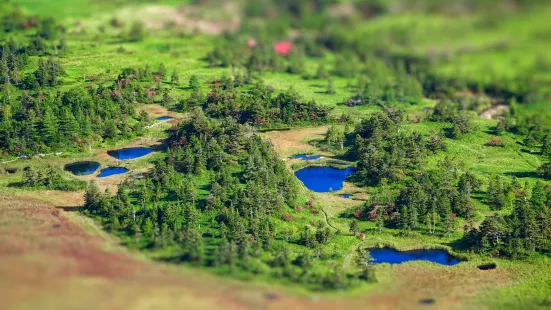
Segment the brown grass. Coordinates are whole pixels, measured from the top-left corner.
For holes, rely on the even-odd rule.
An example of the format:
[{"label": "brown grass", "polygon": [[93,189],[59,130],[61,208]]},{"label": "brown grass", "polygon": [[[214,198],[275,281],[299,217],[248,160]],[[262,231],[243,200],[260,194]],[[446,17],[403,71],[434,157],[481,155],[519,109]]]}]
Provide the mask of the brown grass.
[{"label": "brown grass", "polygon": [[309,144],[307,142],[314,140],[323,139],[328,127],[326,126],[319,127],[314,127],[285,131],[275,131],[267,132],[262,135],[270,140],[273,144],[276,151],[281,155],[287,157],[294,154],[315,152],[320,155],[324,155],[323,152],[317,152],[317,149]]},{"label": "brown grass", "polygon": [[6,309],[57,309],[62,308],[97,309],[258,309],[309,309],[324,310],[369,308],[374,309],[406,309],[422,307],[417,301],[424,298],[435,298],[438,310],[461,306],[471,296],[490,288],[510,283],[508,271],[504,269],[481,271],[470,265],[451,268],[410,264],[382,268],[377,272],[381,280],[368,294],[359,294],[345,298],[337,296],[315,298],[301,297],[287,289],[279,287],[245,283],[217,277],[204,272],[151,262],[125,250],[116,244],[116,239],[99,230],[93,223],[77,215],[69,214],[46,203],[29,198],[15,198],[2,195],[0,199],[0,296]]}]

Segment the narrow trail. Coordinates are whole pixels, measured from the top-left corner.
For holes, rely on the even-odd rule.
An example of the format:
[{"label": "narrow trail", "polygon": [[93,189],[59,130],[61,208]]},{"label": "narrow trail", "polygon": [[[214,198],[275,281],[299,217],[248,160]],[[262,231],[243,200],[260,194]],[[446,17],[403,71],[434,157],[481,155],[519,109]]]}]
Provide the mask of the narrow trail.
[{"label": "narrow trail", "polygon": [[325,210],[321,209],[321,210],[323,213],[324,214],[327,225],[336,230],[337,231],[339,230],[335,227],[329,222],[327,212],[326,214]]},{"label": "narrow trail", "polygon": [[351,259],[355,252],[364,241],[360,241],[346,256],[343,262],[343,269],[346,270],[348,269]]}]

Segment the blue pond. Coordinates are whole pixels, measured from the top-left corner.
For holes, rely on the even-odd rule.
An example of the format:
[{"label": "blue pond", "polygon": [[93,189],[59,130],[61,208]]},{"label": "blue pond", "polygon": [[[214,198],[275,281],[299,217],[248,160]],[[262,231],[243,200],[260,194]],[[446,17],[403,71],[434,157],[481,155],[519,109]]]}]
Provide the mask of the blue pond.
[{"label": "blue pond", "polygon": [[80,176],[89,175],[94,173],[100,166],[101,165],[97,162],[77,162],[69,164],[65,165],[65,170],[69,171],[75,175]]},{"label": "blue pond", "polygon": [[373,259],[372,263],[377,264],[381,263],[398,264],[410,261],[424,260],[448,266],[452,266],[460,263],[459,259],[450,255],[447,251],[441,250],[424,250],[402,251],[386,248],[378,248],[374,249],[368,249]]},{"label": "blue pond", "polygon": [[303,182],[306,187],[311,190],[317,192],[328,192],[332,190],[336,191],[342,188],[344,182],[348,175],[354,172],[354,168],[339,169],[330,167],[307,167],[295,172],[296,177]]},{"label": "blue pond", "polygon": [[102,169],[98,175],[97,177],[99,178],[106,177],[119,174],[123,174],[129,171],[127,170],[129,169],[122,167],[107,167],[109,168]]},{"label": "blue pond", "polygon": [[154,149],[143,147],[137,147],[133,148],[127,148],[115,150],[107,151],[108,155],[120,160],[125,160],[132,159],[144,156],[149,154],[154,151],[152,150]]},{"label": "blue pond", "polygon": [[323,156],[317,155],[312,155],[301,154],[293,156],[292,155],[291,159],[295,159],[310,160],[315,160],[320,158]]},{"label": "blue pond", "polygon": [[340,196],[343,198],[347,199],[353,197],[353,195],[351,194],[341,194]]},{"label": "blue pond", "polygon": [[162,121],[169,120],[172,118],[168,116],[161,116],[163,117],[159,117],[155,120]]}]

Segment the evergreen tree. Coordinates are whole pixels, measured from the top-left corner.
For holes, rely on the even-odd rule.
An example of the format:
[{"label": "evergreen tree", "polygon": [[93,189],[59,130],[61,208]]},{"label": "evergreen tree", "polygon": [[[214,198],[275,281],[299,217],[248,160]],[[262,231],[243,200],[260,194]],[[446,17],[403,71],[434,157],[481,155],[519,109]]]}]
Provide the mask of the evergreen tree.
[{"label": "evergreen tree", "polygon": [[98,210],[99,212],[100,204],[102,201],[102,195],[100,191],[99,187],[96,181],[91,181],[85,193],[84,200],[84,209],[93,214],[97,214],[96,213]]},{"label": "evergreen tree", "polygon": [[176,69],[174,69],[171,76],[171,85],[174,86],[178,85],[179,83],[179,77],[177,73]]},{"label": "evergreen tree", "polygon": [[166,73],[166,69],[163,63],[161,63],[158,68],[157,74],[158,74],[162,81],[165,77]]},{"label": "evergreen tree", "polygon": [[132,41],[140,41],[144,39],[145,34],[144,27],[143,23],[139,22],[140,21],[135,21],[132,25],[129,34],[129,40]]},{"label": "evergreen tree", "polygon": [[197,90],[201,88],[201,84],[197,76],[196,75],[192,75],[190,78],[189,83],[189,87],[193,90]]},{"label": "evergreen tree", "polygon": [[40,134],[43,140],[47,145],[51,145],[55,142],[57,138],[57,134],[56,125],[57,121],[51,112],[50,109],[46,109],[42,118],[40,126]]},{"label": "evergreen tree", "polygon": [[332,81],[331,79],[328,79],[327,89],[326,90],[326,94],[335,94],[335,92]]}]

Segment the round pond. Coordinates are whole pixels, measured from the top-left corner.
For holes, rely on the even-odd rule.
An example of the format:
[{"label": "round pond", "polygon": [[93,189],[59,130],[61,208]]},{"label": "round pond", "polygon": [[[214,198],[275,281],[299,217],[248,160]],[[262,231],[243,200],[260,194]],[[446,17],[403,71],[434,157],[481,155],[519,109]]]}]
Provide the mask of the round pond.
[{"label": "round pond", "polygon": [[295,172],[296,177],[301,181],[302,181],[307,188],[315,192],[326,192],[339,190],[341,189],[346,178],[355,171],[354,168],[339,169],[331,167],[307,167]]},{"label": "round pond", "polygon": [[100,166],[101,165],[97,162],[88,161],[84,161],[82,162],[78,162],[72,163],[65,165],[64,169],[74,174],[74,175],[81,176],[93,174]]}]

